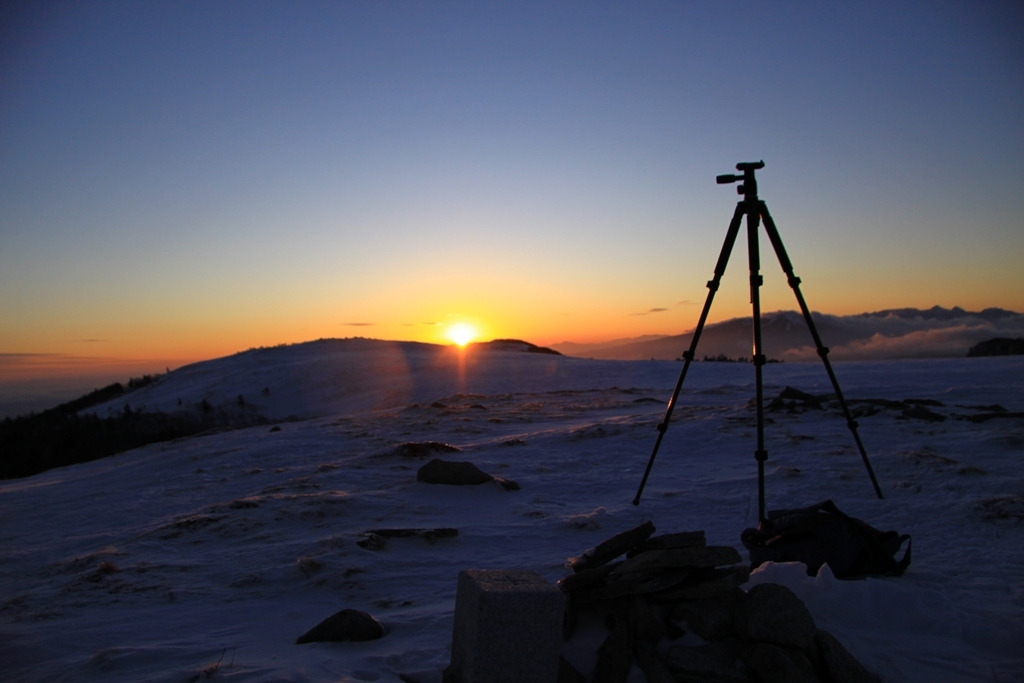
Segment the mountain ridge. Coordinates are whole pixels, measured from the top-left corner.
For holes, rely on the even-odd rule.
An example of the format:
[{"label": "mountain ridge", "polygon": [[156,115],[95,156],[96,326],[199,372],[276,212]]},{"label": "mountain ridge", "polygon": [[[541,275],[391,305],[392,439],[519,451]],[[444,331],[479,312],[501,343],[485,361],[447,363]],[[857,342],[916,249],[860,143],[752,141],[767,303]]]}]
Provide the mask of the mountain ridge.
[{"label": "mountain ridge", "polygon": [[[995,337],[1014,337],[1024,334],[1024,314],[994,307],[972,312],[956,306],[949,309],[934,305],[930,309],[897,308],[844,316],[813,312],[812,317],[824,344],[830,348],[830,357],[837,360],[963,357],[973,345]],[[568,355],[617,360],[678,359],[691,343],[694,329],[681,334],[593,344],[559,343],[550,346]],[[794,361],[815,360],[817,353],[803,317],[798,311],[786,310],[762,314],[762,334],[765,355],[783,360]],[[697,357],[724,355],[730,357],[751,356],[751,317],[747,316],[705,325],[697,349]]]}]

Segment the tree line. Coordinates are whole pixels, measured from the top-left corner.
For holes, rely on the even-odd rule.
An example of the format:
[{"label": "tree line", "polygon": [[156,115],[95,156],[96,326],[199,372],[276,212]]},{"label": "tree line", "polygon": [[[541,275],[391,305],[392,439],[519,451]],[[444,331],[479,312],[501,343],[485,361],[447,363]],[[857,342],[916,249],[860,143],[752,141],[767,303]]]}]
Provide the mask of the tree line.
[{"label": "tree line", "polygon": [[114,400],[160,379],[156,374],[128,380],[127,386],[115,383],[43,412],[5,419],[0,424],[0,479],[27,477],[53,468],[91,461],[148,444],[194,435],[211,429],[265,422],[262,418],[225,407],[216,409],[204,400],[198,409],[190,409],[167,413],[135,410],[126,402],[122,410],[105,418],[92,414],[79,414],[82,410]]}]

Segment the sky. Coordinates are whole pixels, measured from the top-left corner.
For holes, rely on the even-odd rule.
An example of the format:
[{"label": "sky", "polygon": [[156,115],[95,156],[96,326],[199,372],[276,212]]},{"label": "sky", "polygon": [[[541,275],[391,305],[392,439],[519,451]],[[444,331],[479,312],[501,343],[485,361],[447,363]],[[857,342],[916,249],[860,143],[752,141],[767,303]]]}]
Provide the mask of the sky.
[{"label": "sky", "polygon": [[[349,336],[443,342],[453,324],[471,324],[481,339],[514,337],[541,344],[681,333],[694,327],[736,202],[735,187],[714,184],[738,162],[765,160],[758,181],[813,310],[840,315],[900,307],[1024,308],[1024,221],[1019,204],[1024,173],[1024,9],[1019,3],[923,2],[803,3],[251,2],[7,2],[0,17],[0,371],[27,377],[105,363],[129,362],[159,369],[261,346]],[[709,320],[750,315],[746,246],[738,242]],[[768,244],[762,240],[763,311],[796,307]]]}]

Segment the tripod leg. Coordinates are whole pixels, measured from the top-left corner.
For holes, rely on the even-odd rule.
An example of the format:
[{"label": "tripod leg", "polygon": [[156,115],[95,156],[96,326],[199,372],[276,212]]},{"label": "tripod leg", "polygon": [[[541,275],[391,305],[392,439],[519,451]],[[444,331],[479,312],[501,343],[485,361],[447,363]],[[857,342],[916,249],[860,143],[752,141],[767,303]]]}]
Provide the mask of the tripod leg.
[{"label": "tripod leg", "polygon": [[799,286],[802,281],[795,274],[777,229],[765,203],[760,200],[759,210],[769,237],[790,285],[793,290],[803,315],[833,387],[850,430],[853,436],[878,498],[882,500],[883,496],[880,488],[857,430],[858,424],[852,417],[828,357],[829,349],[823,345]]},{"label": "tripod leg", "polygon": [[633,504],[638,505],[665,433],[667,429],[690,364],[694,358],[696,349],[715,295],[726,267],[737,236],[744,212],[744,202],[739,202],[732,218],[712,279],[707,284],[709,291],[698,324],[694,331],[689,349],[683,353],[684,364],[667,407],[663,420],[656,426],[659,433],[634,500]]},{"label": "tripod leg", "polygon": [[756,406],[756,447],[755,454],[758,470],[758,500],[759,522],[763,522],[765,518],[764,466],[767,456],[764,441],[763,378],[762,369],[766,359],[763,353],[759,291],[763,283],[763,279],[759,272],[759,247],[758,242],[759,216],[758,207],[754,206],[747,213],[748,253],[753,332],[753,363],[755,370]]}]

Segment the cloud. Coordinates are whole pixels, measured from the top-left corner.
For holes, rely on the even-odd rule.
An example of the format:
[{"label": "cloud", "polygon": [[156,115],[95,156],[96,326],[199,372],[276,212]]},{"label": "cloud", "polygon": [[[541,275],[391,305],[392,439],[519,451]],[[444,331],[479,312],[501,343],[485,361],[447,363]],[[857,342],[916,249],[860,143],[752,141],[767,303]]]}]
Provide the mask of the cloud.
[{"label": "cloud", "polygon": [[[972,345],[994,338],[1016,338],[1024,335],[1024,321],[1019,317],[1007,319],[998,323],[980,322],[976,319],[962,319],[954,321],[928,321],[917,319],[916,325],[903,322],[888,321],[881,326],[887,329],[836,344],[830,348],[830,357],[839,360],[867,360],[903,358],[963,357]],[[799,348],[787,350],[781,355],[785,360],[798,361],[814,361],[818,355],[811,345]]]},{"label": "cloud", "polygon": [[363,322],[348,322],[342,324],[346,326],[363,327],[375,326],[375,323]]},{"label": "cloud", "polygon": [[648,310],[649,311],[628,314],[631,316],[642,316],[651,314],[656,313],[664,312],[668,310],[667,308],[652,308]]}]

